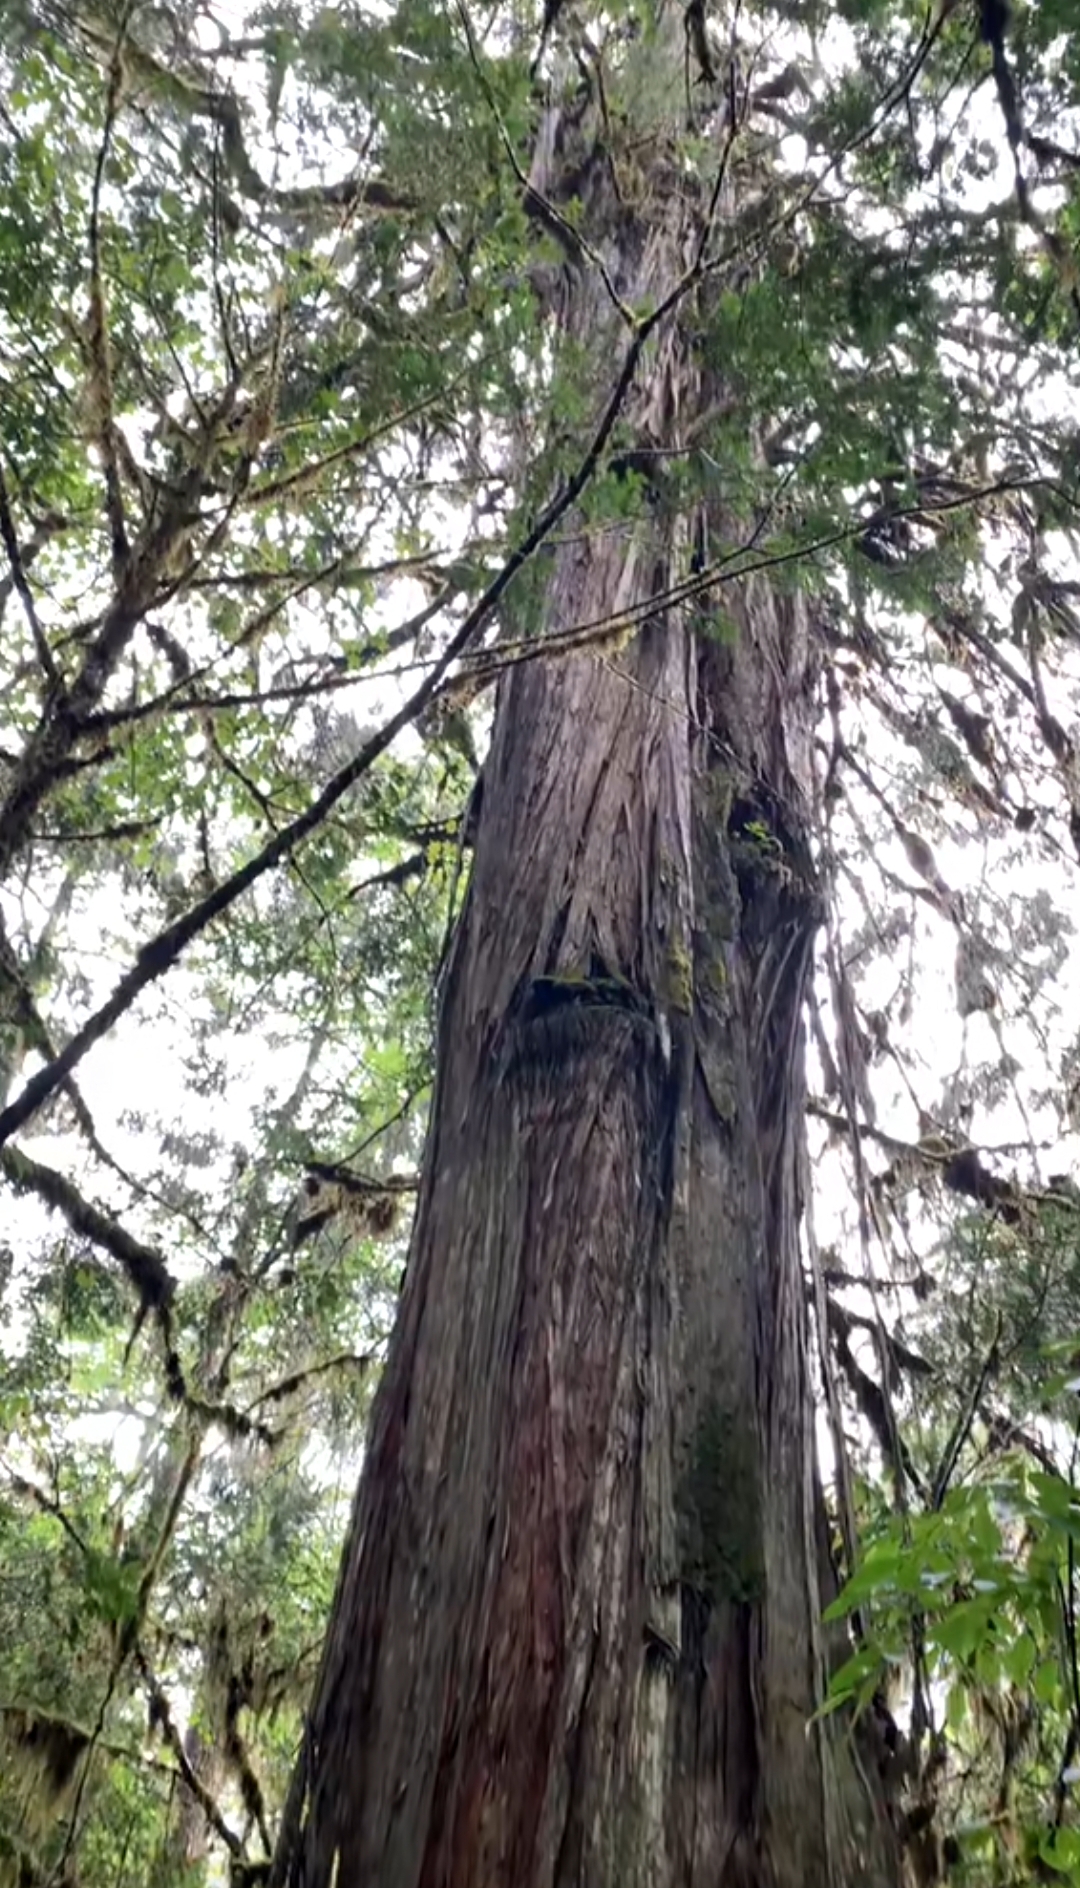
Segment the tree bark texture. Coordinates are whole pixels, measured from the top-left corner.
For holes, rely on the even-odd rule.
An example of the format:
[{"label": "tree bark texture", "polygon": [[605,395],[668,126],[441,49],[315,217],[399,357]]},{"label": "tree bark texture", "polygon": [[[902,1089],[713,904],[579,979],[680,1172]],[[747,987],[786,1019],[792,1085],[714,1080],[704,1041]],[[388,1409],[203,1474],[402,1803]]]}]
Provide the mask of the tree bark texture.
[{"label": "tree bark texture", "polygon": [[[823,1692],[820,1525],[798,1233],[803,1090],[801,1006],[819,908],[808,837],[814,652],[805,605],[752,577],[724,595],[739,634],[728,642],[702,635],[693,610],[658,607],[625,645],[521,664],[501,682],[467,901],[444,987],[431,1134],[398,1325],[379,1396],[308,1737],[274,1877],[293,1888],[883,1888],[897,1879],[889,1818],[852,1738],[810,1720]],[[644,521],[569,534],[544,554],[544,636],[660,595],[688,572],[693,535],[732,539],[732,519],[667,505],[661,491]],[[700,231],[703,189],[691,187],[656,135],[645,211],[612,200],[609,166],[587,142],[573,180],[591,239],[627,303],[655,302],[684,271]],[[693,417],[728,388],[697,357],[688,307],[661,328],[635,383],[626,416],[644,452],[680,450]],[[558,272],[560,332],[610,360],[618,322],[597,272],[579,261]],[[550,125],[538,188],[556,197],[569,146]]]}]

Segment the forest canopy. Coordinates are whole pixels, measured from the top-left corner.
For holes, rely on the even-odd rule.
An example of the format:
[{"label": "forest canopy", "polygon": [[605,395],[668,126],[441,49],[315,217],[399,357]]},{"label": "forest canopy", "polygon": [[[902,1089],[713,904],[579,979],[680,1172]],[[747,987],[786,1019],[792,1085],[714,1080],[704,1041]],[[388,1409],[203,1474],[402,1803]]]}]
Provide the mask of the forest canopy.
[{"label": "forest canopy", "polygon": [[[481,817],[492,817],[484,754],[510,676],[587,660],[616,675],[658,616],[725,662],[763,585],[805,613],[810,831],[796,845],[778,802],[736,794],[715,813],[737,895],[767,930],[794,885],[813,888],[814,958],[797,1025],[808,1055],[800,1246],[830,1544],[841,1587],[825,1621],[840,1645],[821,1715],[880,1722],[913,1880],[1080,1882],[1077,1399],[1080,1382],[1080,428],[1080,23],[1069,0],[789,1],[788,5],[405,0],[389,6],[6,0],[0,74],[0,1882],[125,1887],[266,1880],[325,1634],[370,1408],[399,1306],[436,1071],[436,1040]],[[566,547],[608,545],[635,572],[659,517],[676,561],[644,599],[632,582],[550,634],[544,601]],[[649,296],[626,291],[668,200],[692,203],[700,235]],[[675,333],[716,397],[677,413],[665,402]],[[609,963],[588,968],[589,1004],[631,1007]],[[586,283],[600,346],[564,314]]]}]

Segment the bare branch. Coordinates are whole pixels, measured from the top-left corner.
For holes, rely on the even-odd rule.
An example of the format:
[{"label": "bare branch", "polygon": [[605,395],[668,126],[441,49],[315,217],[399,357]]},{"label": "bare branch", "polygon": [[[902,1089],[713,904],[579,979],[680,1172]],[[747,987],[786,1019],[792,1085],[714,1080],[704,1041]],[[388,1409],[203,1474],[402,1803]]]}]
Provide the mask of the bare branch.
[{"label": "bare branch", "polygon": [[990,1380],[1000,1365],[1000,1349],[1003,1326],[1003,1315],[999,1312],[996,1319],[994,1336],[964,1406],[960,1409],[933,1479],[931,1498],[931,1507],[935,1512],[941,1508],[962,1449],[967,1438]]}]

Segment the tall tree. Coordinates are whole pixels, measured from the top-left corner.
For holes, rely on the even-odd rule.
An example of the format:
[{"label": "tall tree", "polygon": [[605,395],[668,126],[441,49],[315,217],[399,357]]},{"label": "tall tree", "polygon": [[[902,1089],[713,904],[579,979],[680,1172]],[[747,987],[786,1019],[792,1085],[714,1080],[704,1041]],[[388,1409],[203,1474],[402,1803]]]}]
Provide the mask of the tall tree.
[{"label": "tall tree", "polygon": [[[625,132],[641,169],[635,205],[616,194],[627,146],[602,136],[593,96],[570,125],[545,127],[559,166],[533,176],[546,205],[578,199],[573,233],[604,259],[603,280],[575,255],[560,277],[558,339],[576,347],[588,383],[618,345],[642,362],[619,427],[627,468],[645,465],[643,515],[600,537],[567,504],[565,538],[545,561],[535,660],[500,682],[469,890],[443,989],[434,1108],[401,1310],[369,1436],[367,1460],[304,1759],[302,1833],[281,1878],[294,1883],[883,1883],[895,1878],[887,1816],[852,1747],[807,1726],[823,1697],[822,1546],[798,1231],[804,1069],[800,1017],[820,905],[811,850],[810,708],[815,647],[805,602],[753,576],[730,585],[731,641],[702,640],[680,594],[696,543],[737,554],[745,529],[723,499],[681,509],[668,498],[663,469],[729,387],[699,359],[689,310],[709,301],[728,192],[681,176],[660,122],[637,115]],[[681,64],[662,39],[645,53],[662,102],[680,99]]]},{"label": "tall tree", "polygon": [[[824,1696],[823,1547],[798,1229],[802,1188],[803,1002],[822,896],[814,852],[813,700],[823,645],[805,595],[780,591],[754,565],[755,530],[725,480],[680,479],[712,417],[741,408],[738,372],[706,339],[715,309],[762,272],[752,223],[785,224],[736,45],[712,53],[704,15],[662,7],[585,60],[542,115],[525,201],[557,250],[537,294],[592,443],[548,504],[536,616],[526,627],[506,609],[502,644],[532,658],[500,680],[468,896],[442,991],[435,1100],[403,1300],[378,1401],[319,1686],[275,1878],[292,1884],[647,1883],[882,1883],[897,1879],[897,1845],[872,1755],[809,1725]],[[578,498],[601,453],[626,523],[600,534]],[[695,573],[724,580],[726,634],[703,635]],[[754,412],[741,410],[747,467],[764,467],[766,450]],[[684,156],[689,81],[700,138],[693,167]]]}]

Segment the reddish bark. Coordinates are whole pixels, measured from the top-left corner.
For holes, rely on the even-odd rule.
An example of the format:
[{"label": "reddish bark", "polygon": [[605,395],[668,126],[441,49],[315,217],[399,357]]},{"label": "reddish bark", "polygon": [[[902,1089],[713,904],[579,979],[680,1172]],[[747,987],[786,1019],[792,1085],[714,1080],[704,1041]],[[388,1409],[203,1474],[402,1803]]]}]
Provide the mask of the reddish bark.
[{"label": "reddish bark", "polygon": [[[469,893],[444,992],[430,1142],[401,1312],[379,1398],[312,1720],[275,1879],[301,1888],[883,1888],[897,1878],[889,1823],[852,1743],[809,1721],[822,1692],[820,1545],[797,1222],[803,1083],[800,1009],[818,909],[807,832],[812,649],[804,607],[752,579],[725,600],[740,635],[725,646],[661,605],[624,650],[528,663],[501,687]],[[679,526],[660,503],[646,522],[571,539],[549,556],[544,635],[656,595],[686,572]],[[672,446],[708,392],[682,328],[671,324],[630,416],[639,440]],[[663,291],[682,268],[698,207],[672,187],[662,221],[620,232],[619,287],[629,302]],[[611,312],[587,270],[561,285],[563,328],[603,334]]]},{"label": "reddish bark", "polygon": [[[802,1093],[799,1005],[815,917],[788,753],[805,746],[802,611],[760,595],[735,650],[697,649],[680,625],[657,619],[618,666],[591,657],[521,670],[505,688],[487,778],[473,883],[446,990],[431,1141],[398,1332],[374,1416],[369,1456],[316,1705],[302,1846],[305,1888],[492,1888],[554,1884],[886,1882],[888,1846],[845,1752],[806,1724],[820,1693],[817,1557],[795,1176]],[[565,554],[551,587],[552,611],[590,615],[620,553],[612,546]],[[774,862],[748,827],[756,817],[785,850]],[[759,787],[723,810],[732,775]],[[776,719],[771,731],[744,713],[753,698]]]}]

